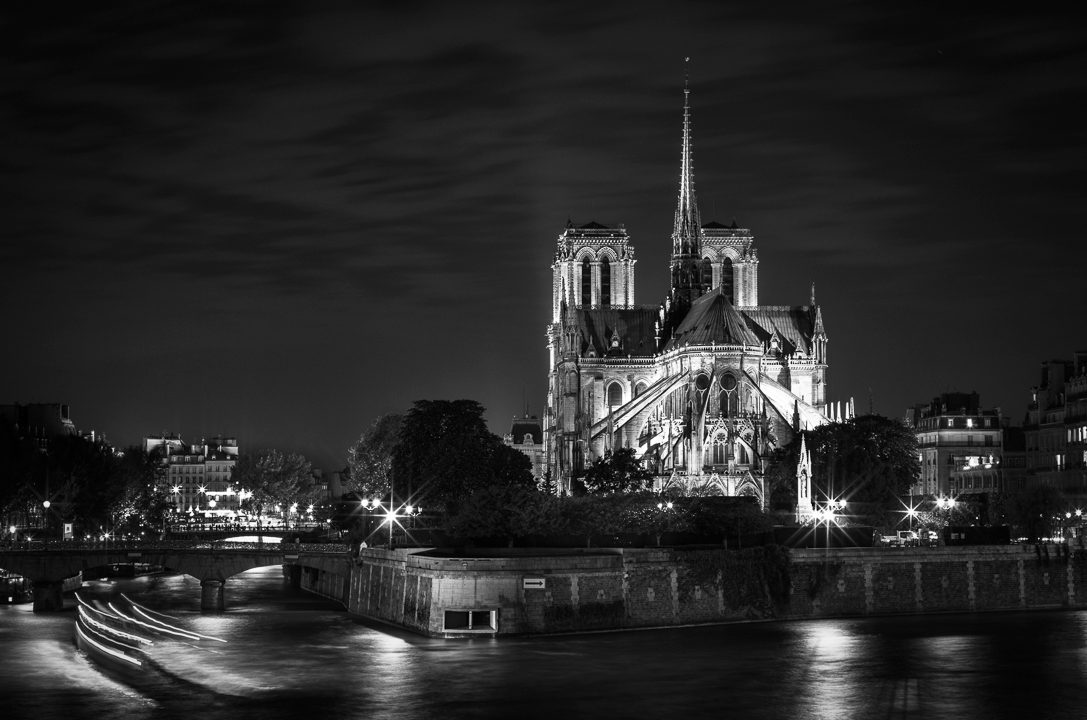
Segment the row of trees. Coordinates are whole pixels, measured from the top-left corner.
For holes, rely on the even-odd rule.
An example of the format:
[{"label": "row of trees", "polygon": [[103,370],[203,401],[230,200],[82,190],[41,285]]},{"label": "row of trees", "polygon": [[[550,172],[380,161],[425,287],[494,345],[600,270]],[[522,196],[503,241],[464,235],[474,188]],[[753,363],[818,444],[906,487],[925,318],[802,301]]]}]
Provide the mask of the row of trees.
[{"label": "row of trees", "polygon": [[36,439],[19,435],[11,425],[0,424],[0,509],[6,522],[18,528],[32,526],[59,535],[61,522],[72,522],[80,534],[106,532],[137,533],[148,528],[150,521],[160,521],[168,507],[168,496],[157,484],[157,463],[139,448],[130,448],[118,454],[103,443],[75,435],[58,436],[50,439],[47,453],[42,451]]},{"label": "row of trees", "polygon": [[765,529],[766,519],[750,503],[712,504],[710,498],[696,503],[650,493],[651,475],[638,461],[632,449],[622,448],[593,463],[575,483],[575,497],[557,497],[548,478],[538,485],[527,457],[487,430],[483,407],[472,400],[439,401],[420,400],[406,414],[378,417],[349,450],[343,489],[355,496],[426,508],[427,523],[455,538],[502,539],[511,544],[516,538],[541,540],[573,535],[590,542],[592,537],[620,534],[650,535],[658,540],[663,532],[686,532],[713,537],[716,543],[727,536]]}]

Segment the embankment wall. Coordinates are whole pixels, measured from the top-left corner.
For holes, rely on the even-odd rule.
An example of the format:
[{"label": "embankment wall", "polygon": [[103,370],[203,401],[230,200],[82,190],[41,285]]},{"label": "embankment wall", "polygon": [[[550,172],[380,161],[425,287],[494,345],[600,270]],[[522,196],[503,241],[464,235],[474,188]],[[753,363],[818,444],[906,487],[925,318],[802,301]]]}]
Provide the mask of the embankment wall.
[{"label": "embankment wall", "polygon": [[607,549],[557,555],[527,553],[500,557],[435,557],[404,550],[363,549],[351,566],[303,571],[302,586],[343,602],[350,613],[433,636],[536,634],[765,619],[804,619],[824,617],[1087,607],[1087,554],[1054,545],[1043,547],[1013,545],[900,549],[870,548],[787,551],[778,547],[745,551],[662,549]]}]

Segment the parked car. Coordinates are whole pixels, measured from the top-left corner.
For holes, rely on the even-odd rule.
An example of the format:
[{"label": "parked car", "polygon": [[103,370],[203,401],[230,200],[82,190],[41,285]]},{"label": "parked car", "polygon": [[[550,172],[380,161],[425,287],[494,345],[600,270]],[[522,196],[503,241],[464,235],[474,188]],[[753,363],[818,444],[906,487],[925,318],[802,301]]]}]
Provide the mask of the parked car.
[{"label": "parked car", "polygon": [[921,545],[920,537],[916,531],[910,530],[900,530],[892,535],[880,535],[881,544],[893,547],[916,547]]}]

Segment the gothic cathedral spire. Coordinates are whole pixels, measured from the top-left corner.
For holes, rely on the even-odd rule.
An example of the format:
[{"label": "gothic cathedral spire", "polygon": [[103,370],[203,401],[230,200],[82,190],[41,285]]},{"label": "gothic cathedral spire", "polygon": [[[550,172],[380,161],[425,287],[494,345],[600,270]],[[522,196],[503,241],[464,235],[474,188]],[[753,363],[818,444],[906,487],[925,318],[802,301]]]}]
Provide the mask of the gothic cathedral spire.
[{"label": "gothic cathedral spire", "polygon": [[704,290],[700,269],[702,242],[702,228],[695,194],[690,124],[689,81],[685,76],[683,134],[679,190],[672,235],[673,247],[671,259],[672,292],[676,299],[690,303],[702,294]]}]

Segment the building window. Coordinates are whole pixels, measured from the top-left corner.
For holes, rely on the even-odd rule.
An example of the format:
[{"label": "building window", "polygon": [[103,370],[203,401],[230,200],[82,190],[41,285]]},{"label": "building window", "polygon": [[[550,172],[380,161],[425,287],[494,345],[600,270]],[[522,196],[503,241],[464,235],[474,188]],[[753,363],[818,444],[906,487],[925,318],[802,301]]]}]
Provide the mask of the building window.
[{"label": "building window", "polygon": [[734,278],[733,265],[732,260],[726,257],[723,261],[721,267],[721,285],[723,293],[731,303],[736,304],[734,288]]},{"label": "building window", "polygon": [[581,292],[581,305],[587,307],[591,306],[591,298],[592,278],[591,265],[590,260],[587,258],[582,261]]},{"label": "building window", "polygon": [[973,418],[967,418],[966,421],[966,428],[970,428],[974,427],[974,422]]},{"label": "building window", "polygon": [[616,382],[609,385],[607,396],[608,407],[613,408],[620,407],[623,403],[623,392],[621,384]]},{"label": "building window", "polygon": [[599,303],[601,307],[611,307],[611,273],[609,260],[606,257],[601,260],[600,267],[600,294]]},{"label": "building window", "polygon": [[952,428],[955,426],[955,422],[953,418],[948,418],[947,422],[947,426],[948,428]]}]

